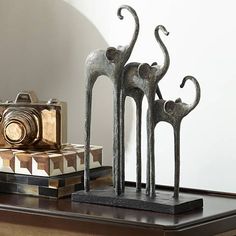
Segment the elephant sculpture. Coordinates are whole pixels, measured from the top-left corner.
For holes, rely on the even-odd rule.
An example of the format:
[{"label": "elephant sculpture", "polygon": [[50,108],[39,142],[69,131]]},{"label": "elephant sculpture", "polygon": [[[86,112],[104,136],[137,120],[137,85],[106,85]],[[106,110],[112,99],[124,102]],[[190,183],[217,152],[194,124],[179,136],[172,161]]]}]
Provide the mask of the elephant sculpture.
[{"label": "elephant sculpture", "polygon": [[[170,61],[169,55],[166,47],[162,41],[159,34],[160,29],[165,35],[169,34],[163,25],[158,25],[155,29],[155,37],[164,55],[164,62],[162,66],[158,66],[157,63],[153,63],[151,66],[146,63],[129,63],[125,66],[123,78],[121,88],[121,103],[120,107],[121,111],[120,124],[121,122],[121,151],[122,157],[121,162],[122,170],[124,170],[124,108],[125,98],[128,96],[132,97],[136,103],[136,110],[137,120],[136,125],[137,129],[136,133],[137,157],[137,177],[136,190],[139,191],[141,190],[141,123],[142,101],[145,94],[148,104],[147,135],[148,138],[147,143],[148,154],[147,155],[147,180],[146,191],[147,195],[154,196],[155,194],[155,177],[154,154],[154,105],[156,92],[160,99],[162,97],[158,85],[158,83],[166,73],[169,67]],[[124,182],[121,178],[121,183],[125,183]],[[125,175],[122,173],[121,177]]]},{"label": "elephant sculpture", "polygon": [[154,108],[154,125],[156,126],[159,122],[163,121],[168,123],[171,124],[174,130],[175,162],[175,168],[174,191],[174,198],[178,200],[179,194],[180,171],[180,128],[182,119],[192,111],[198,104],[200,100],[200,96],[201,92],[200,90],[200,86],[198,82],[194,77],[190,76],[186,76],[182,81],[180,87],[183,88],[187,80],[188,80],[192,81],[194,85],[196,90],[196,94],[194,102],[191,104],[187,104],[182,102],[180,98],[175,101],[167,101],[160,99],[155,101]]},{"label": "elephant sculpture", "polygon": [[130,56],[138,36],[139,30],[139,21],[136,13],[134,9],[127,5],[123,5],[118,9],[117,14],[120,19],[123,19],[121,12],[124,9],[128,10],[132,15],[134,19],[135,23],[135,27],[133,35],[130,43],[126,46],[119,46],[118,48],[110,47],[105,50],[97,50],[93,52],[87,57],[85,65],[86,67],[86,96],[85,119],[85,166],[84,181],[85,191],[89,191],[89,164],[90,142],[91,113],[92,99],[92,93],[93,87],[98,77],[103,75],[109,77],[112,82],[113,86],[113,104],[114,111],[113,136],[113,167],[114,185],[117,195],[121,194],[120,193],[121,186],[120,179],[121,181],[120,172],[121,174],[120,167],[120,116],[120,105],[121,83],[124,67]]}]

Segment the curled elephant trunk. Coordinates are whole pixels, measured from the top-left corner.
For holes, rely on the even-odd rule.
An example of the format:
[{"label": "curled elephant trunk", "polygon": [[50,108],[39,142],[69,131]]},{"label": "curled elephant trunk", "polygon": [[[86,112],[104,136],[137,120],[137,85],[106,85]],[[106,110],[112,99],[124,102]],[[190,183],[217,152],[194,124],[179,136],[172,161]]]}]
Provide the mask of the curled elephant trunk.
[{"label": "curled elephant trunk", "polygon": [[134,31],[133,36],[130,43],[127,48],[128,54],[130,55],[136,42],[139,32],[139,20],[135,10],[131,7],[127,5],[123,5],[119,7],[117,11],[117,15],[119,18],[119,19],[123,20],[124,17],[123,16],[121,13],[122,10],[125,9],[129,11],[132,15],[134,18],[135,23],[135,27]]},{"label": "curled elephant trunk", "polygon": [[169,34],[169,33],[163,25],[158,25],[155,29],[155,33],[154,31],[155,37],[156,39],[161,48],[162,51],[164,55],[164,62],[162,67],[160,68],[161,72],[160,74],[162,78],[165,75],[169,67],[170,63],[170,59],[169,54],[166,47],[160,37],[159,33],[160,29],[167,37]]},{"label": "curled elephant trunk", "polygon": [[196,90],[196,94],[195,99],[193,103],[189,105],[189,112],[193,110],[198,104],[200,100],[201,94],[200,86],[197,80],[192,76],[188,76],[184,77],[180,86],[182,88],[184,87],[187,80],[188,80],[192,81],[194,85]]}]

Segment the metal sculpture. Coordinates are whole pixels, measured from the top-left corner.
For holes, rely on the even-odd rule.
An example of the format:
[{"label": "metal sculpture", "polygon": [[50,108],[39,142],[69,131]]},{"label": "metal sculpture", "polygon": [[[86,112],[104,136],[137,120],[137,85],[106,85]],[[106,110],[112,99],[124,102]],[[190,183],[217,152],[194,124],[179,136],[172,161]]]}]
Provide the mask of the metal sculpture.
[{"label": "metal sculpture", "polygon": [[180,171],[180,130],[182,119],[192,111],[198,104],[200,100],[200,86],[198,82],[194,77],[190,76],[186,76],[182,81],[180,87],[183,88],[187,80],[188,80],[192,81],[195,87],[196,91],[196,96],[194,102],[191,104],[187,104],[182,102],[180,98],[173,101],[168,100],[168,101],[160,99],[155,101],[154,109],[155,119],[154,117],[154,121],[155,127],[159,122],[163,121],[168,123],[171,124],[174,130],[174,143],[175,149],[174,147],[175,153],[175,166],[174,189],[174,198],[177,199],[179,198],[179,193]]},{"label": "metal sculpture", "polygon": [[[155,30],[155,37],[161,48],[163,52],[164,56],[164,62],[162,66],[158,66],[157,63],[153,63],[151,67],[148,63],[130,63],[125,66],[124,71],[123,82],[122,86],[124,95],[122,99],[122,103],[121,108],[124,103],[125,96],[129,96],[133,97],[136,102],[137,108],[137,123],[138,129],[137,144],[140,145],[140,141],[141,137],[140,133],[141,121],[141,109],[143,94],[147,97],[148,104],[147,133],[147,148],[148,152],[147,157],[147,172],[146,191],[147,195],[155,196],[155,182],[154,139],[154,112],[153,114],[154,109],[155,95],[156,93],[162,98],[158,85],[158,83],[166,73],[169,67],[170,62],[169,55],[167,49],[161,39],[159,35],[160,29],[165,35],[169,34],[163,25],[158,25]],[[137,146],[137,177],[137,190],[140,191],[141,179],[141,151]],[[121,114],[125,113],[121,110]],[[122,116],[121,123],[123,119]]]},{"label": "metal sculpture", "polygon": [[125,46],[119,46],[118,48],[110,47],[105,50],[97,50],[91,53],[88,57],[85,64],[86,68],[86,94],[85,125],[85,179],[84,177],[85,185],[85,190],[89,192],[89,163],[90,141],[91,114],[92,98],[92,92],[94,84],[99,76],[104,75],[110,78],[113,84],[113,104],[114,108],[113,139],[113,158],[114,174],[113,172],[114,179],[114,183],[117,194],[120,194],[121,190],[121,185],[120,180],[124,178],[119,176],[121,175],[120,167],[120,157],[121,159],[120,150],[120,99],[121,81],[123,69],[125,64],[130,56],[138,36],[139,30],[139,21],[136,13],[133,8],[126,5],[123,5],[118,9],[117,14],[120,19],[123,19],[121,12],[124,9],[128,10],[134,18],[135,22],[135,28],[132,39],[129,45]]},{"label": "metal sculpture", "polygon": [[[169,34],[163,25],[158,25],[155,29],[154,34],[164,56],[164,64],[160,66],[154,63],[150,66],[149,64],[133,62],[126,64],[130,56],[139,33],[139,21],[135,11],[129,6],[123,5],[118,10],[118,15],[122,20],[121,10],[126,9],[133,15],[135,22],[135,28],[132,40],[128,46],[95,51],[90,54],[86,62],[86,109],[85,132],[85,162],[84,183],[85,191],[72,194],[72,200],[82,202],[93,203],[148,210],[175,214],[203,207],[203,200],[185,196],[179,197],[180,161],[180,125],[183,118],[196,107],[200,99],[200,87],[197,81],[194,77],[190,76],[185,77],[182,82],[181,86],[182,88],[187,80],[191,80],[194,84],[196,88],[196,97],[194,103],[190,105],[183,103],[178,98],[175,102],[163,100],[158,84],[168,70],[170,62],[169,54],[166,47],[160,37],[159,32],[162,31],[165,35]],[[109,77],[113,84],[114,117],[113,128],[113,188],[107,188],[103,190],[90,191],[89,186],[89,164],[90,142],[91,110],[93,85],[101,74]],[[156,124],[162,121],[170,123],[174,127],[175,143],[175,171],[174,196],[167,198],[166,194],[158,194],[156,197],[155,184],[155,174],[154,131]],[[125,188],[125,168],[124,125],[125,101],[127,96],[132,97],[136,104],[136,141],[137,153],[136,170],[137,174],[136,179],[136,189],[130,188]],[[147,161],[146,184],[146,193],[142,193],[141,184],[141,127],[142,103],[144,95],[148,100],[147,119]],[[155,100],[156,93],[159,99]]]}]

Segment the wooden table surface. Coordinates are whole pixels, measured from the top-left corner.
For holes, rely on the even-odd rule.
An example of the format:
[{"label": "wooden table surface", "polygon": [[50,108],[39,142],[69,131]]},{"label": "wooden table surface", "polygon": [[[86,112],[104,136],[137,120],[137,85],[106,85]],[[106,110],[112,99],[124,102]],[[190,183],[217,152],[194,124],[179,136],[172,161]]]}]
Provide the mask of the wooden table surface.
[{"label": "wooden table surface", "polygon": [[[236,229],[236,198],[230,195],[196,190],[190,190],[188,194],[202,196],[204,200],[204,205],[203,209],[178,215],[161,214],[153,212],[94,205],[73,202],[68,198],[58,200],[34,197],[12,194],[0,194],[0,235],[20,235],[18,230],[21,225],[22,231],[27,230],[21,235],[55,235],[84,235],[148,235],[179,235],[214,235],[234,230]],[[12,232],[8,234],[1,233],[6,228]],[[232,232],[225,235],[236,235]],[[14,230],[15,224],[17,226],[16,233]],[[158,191],[167,191],[163,189]]]}]

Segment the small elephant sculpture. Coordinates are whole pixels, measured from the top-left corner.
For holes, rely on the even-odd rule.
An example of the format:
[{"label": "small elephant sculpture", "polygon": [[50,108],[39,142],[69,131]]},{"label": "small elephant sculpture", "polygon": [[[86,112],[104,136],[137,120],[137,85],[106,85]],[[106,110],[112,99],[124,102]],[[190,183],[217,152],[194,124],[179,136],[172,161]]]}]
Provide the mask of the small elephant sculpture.
[{"label": "small elephant sculpture", "polygon": [[[139,191],[141,190],[141,122],[142,104],[143,96],[145,95],[147,99],[149,108],[148,113],[147,127],[148,127],[147,133],[148,139],[147,141],[148,145],[147,180],[147,184],[146,191],[147,195],[151,194],[155,192],[155,177],[154,154],[154,128],[153,115],[155,98],[156,92],[160,99],[162,97],[158,85],[159,82],[166,73],[169,67],[170,61],[169,55],[166,47],[160,38],[159,31],[162,31],[165,35],[169,34],[163,25],[158,25],[155,29],[154,34],[158,44],[159,44],[164,55],[164,62],[162,66],[158,66],[157,63],[153,63],[151,66],[146,63],[141,64],[136,62],[127,64],[124,69],[124,73],[122,82],[121,99],[121,115],[120,119],[121,125],[121,148],[122,158],[121,169],[124,170],[124,110],[125,98],[128,96],[132,97],[136,103],[136,112],[137,120],[136,124],[137,130],[136,134],[137,162],[136,167],[137,173],[136,190]],[[152,188],[150,191],[150,187]]]},{"label": "small elephant sculpture", "polygon": [[159,122],[163,121],[168,123],[171,124],[174,130],[175,162],[175,168],[174,191],[174,198],[178,200],[179,194],[180,171],[180,129],[181,123],[183,118],[191,112],[198,104],[200,100],[201,93],[200,88],[200,86],[198,82],[194,77],[190,76],[186,76],[182,81],[180,87],[183,88],[187,80],[188,80],[192,81],[194,85],[196,90],[196,94],[194,102],[191,104],[187,104],[182,102],[180,98],[175,101],[166,101],[161,99],[155,101],[154,109],[155,119],[154,117],[154,121],[155,127]]},{"label": "small elephant sculpture", "polygon": [[120,126],[120,99],[121,83],[123,71],[124,67],[130,56],[138,36],[139,30],[139,21],[136,13],[134,9],[127,5],[123,5],[118,9],[117,14],[120,19],[123,19],[121,12],[124,9],[128,10],[134,18],[135,22],[135,27],[134,31],[133,36],[129,45],[125,46],[119,46],[118,48],[110,47],[105,50],[97,50],[93,52],[87,57],[86,63],[86,92],[85,123],[85,168],[84,181],[85,191],[89,191],[89,163],[90,141],[91,114],[92,98],[92,93],[93,87],[98,77],[103,75],[109,77],[113,84],[113,100],[114,104],[113,145],[113,166],[116,167],[112,169],[117,173],[113,173],[114,178],[114,184],[117,195],[121,194],[120,193],[120,178]]}]

